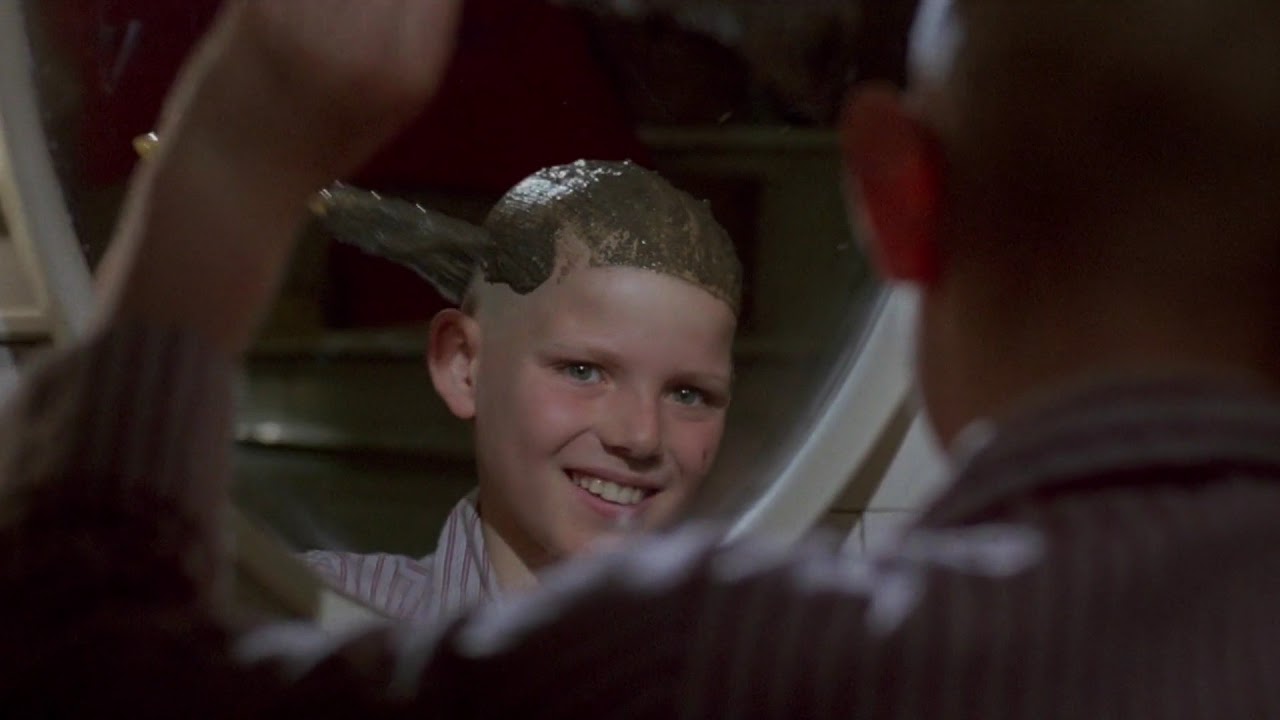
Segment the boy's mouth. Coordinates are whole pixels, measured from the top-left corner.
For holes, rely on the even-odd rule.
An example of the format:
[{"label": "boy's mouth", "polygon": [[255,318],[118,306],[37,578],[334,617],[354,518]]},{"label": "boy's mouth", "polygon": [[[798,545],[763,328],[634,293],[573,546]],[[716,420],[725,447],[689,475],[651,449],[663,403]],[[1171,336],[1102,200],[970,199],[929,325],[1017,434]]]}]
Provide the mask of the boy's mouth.
[{"label": "boy's mouth", "polygon": [[567,471],[570,481],[587,492],[602,499],[615,504],[625,506],[631,506],[639,503],[656,493],[654,490],[623,484],[586,474],[573,471]]}]

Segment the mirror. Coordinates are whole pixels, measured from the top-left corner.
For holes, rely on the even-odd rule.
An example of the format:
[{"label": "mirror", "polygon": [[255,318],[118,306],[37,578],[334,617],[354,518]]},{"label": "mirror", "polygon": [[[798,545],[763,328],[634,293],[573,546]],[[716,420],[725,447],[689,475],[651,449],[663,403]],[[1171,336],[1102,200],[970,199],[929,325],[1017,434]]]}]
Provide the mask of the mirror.
[{"label": "mirror", "polygon": [[[735,393],[719,461],[687,514],[725,522],[734,536],[763,530],[795,538],[819,525],[847,532],[857,526],[914,415],[908,394],[911,298],[877,286],[844,213],[834,123],[841,89],[852,76],[900,77],[905,31],[914,3],[815,3],[806,10],[782,4],[667,2],[624,4],[677,11],[620,15],[584,1],[566,4],[469,0],[453,70],[432,108],[349,181],[477,223],[502,192],[536,169],[583,158],[632,159],[709,203],[735,244],[744,266],[745,294],[735,349]],[[412,272],[309,231],[300,244],[294,268],[249,362],[238,428],[238,504],[265,558],[277,537],[285,546],[424,555],[433,550],[445,515],[476,482],[469,428],[450,415],[432,390],[423,365],[427,321],[446,302]],[[135,156],[131,139],[152,129],[161,100],[185,54],[214,16],[217,0],[46,0],[6,5],[14,30],[25,28],[33,59],[26,67],[38,98],[38,124],[84,267],[101,257]],[[5,140],[11,146],[37,131],[6,125]],[[279,569],[265,560],[253,569],[265,586]],[[86,308],[87,297],[60,287],[54,294]],[[45,277],[71,273],[45,262]]]},{"label": "mirror", "polygon": [[78,334],[84,325],[91,296],[88,270],[76,240],[51,160],[52,143],[47,143],[42,121],[43,107],[21,10],[15,3],[0,7],[0,398],[4,397],[17,381],[18,368],[54,340],[65,340]]}]

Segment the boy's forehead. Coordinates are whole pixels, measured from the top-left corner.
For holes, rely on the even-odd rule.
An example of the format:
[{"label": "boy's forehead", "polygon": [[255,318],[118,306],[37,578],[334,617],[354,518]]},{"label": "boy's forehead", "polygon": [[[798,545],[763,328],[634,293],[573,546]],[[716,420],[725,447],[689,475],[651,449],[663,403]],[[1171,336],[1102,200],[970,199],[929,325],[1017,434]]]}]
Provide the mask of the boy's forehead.
[{"label": "boy's forehead", "polygon": [[522,181],[499,201],[484,224],[495,240],[484,271],[488,282],[506,284],[519,293],[533,292],[569,262],[594,267],[627,267],[660,272],[694,284],[729,304],[736,314],[741,294],[741,267],[728,235],[715,220],[706,204],[671,186],[657,174],[628,162],[580,161],[572,164],[545,169]]},{"label": "boy's forehead", "polygon": [[[485,332],[500,332],[512,339],[520,338],[537,343],[556,340],[573,343],[613,333],[619,329],[634,326],[639,319],[649,319],[648,327],[652,328],[655,301],[677,297],[685,311],[665,322],[674,332],[677,327],[697,327],[696,335],[713,335],[731,343],[736,326],[736,312],[723,299],[672,275],[637,268],[593,265],[573,261],[559,264],[553,278],[528,293],[517,293],[505,284],[486,284],[487,295],[482,306],[491,310],[501,306],[498,313],[481,313],[485,317],[494,319]],[[656,313],[666,317],[669,309]]]}]

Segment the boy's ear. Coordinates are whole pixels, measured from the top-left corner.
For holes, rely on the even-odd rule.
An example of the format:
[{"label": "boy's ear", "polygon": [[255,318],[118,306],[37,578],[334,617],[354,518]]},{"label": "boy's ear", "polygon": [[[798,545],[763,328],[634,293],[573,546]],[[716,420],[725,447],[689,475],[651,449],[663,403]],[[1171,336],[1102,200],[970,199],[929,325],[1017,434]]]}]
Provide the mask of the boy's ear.
[{"label": "boy's ear", "polygon": [[436,391],[453,414],[464,420],[474,419],[476,407],[476,378],[480,345],[480,328],[475,319],[457,309],[447,309],[436,314],[431,323],[426,358],[426,364]]},{"label": "boy's ear", "polygon": [[882,276],[889,280],[902,281],[929,287],[938,281],[941,260],[937,241],[941,199],[942,161],[935,135],[905,110],[897,91],[888,85],[871,85],[856,91],[846,106],[841,125],[842,152],[845,168],[853,182],[846,187],[848,206],[857,209],[864,228],[869,231],[870,254]]}]

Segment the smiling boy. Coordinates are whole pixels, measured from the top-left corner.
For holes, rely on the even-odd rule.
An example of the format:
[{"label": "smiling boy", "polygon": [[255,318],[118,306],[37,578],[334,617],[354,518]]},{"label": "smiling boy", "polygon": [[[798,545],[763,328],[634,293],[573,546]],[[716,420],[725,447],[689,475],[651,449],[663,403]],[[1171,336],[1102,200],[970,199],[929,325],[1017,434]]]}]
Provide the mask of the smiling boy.
[{"label": "smiling boy", "polygon": [[478,486],[448,516],[434,555],[421,558],[312,550],[303,559],[333,585],[395,618],[426,621],[534,584],[539,570],[630,531],[658,528],[674,520],[710,469],[722,435],[732,384],[732,346],[741,294],[741,268],[729,238],[705,206],[653,172],[627,162],[582,161],[539,171],[515,186],[497,203],[485,222],[488,246],[458,309],[443,310],[432,321],[427,362],[433,385],[452,413],[474,426]]}]

